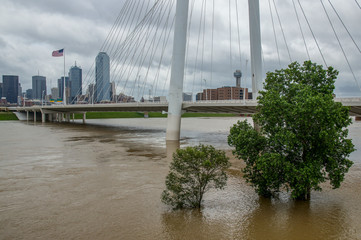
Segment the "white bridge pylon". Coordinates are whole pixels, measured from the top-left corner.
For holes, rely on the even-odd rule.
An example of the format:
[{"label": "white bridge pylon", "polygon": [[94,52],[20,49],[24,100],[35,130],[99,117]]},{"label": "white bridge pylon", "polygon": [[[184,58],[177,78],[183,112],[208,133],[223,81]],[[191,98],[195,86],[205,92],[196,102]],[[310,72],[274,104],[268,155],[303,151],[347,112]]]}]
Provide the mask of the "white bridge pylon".
[{"label": "white bridge pylon", "polygon": [[[180,137],[182,106],[183,83],[184,77],[185,55],[187,39],[187,30],[188,16],[189,0],[177,0],[173,48],[173,59],[171,69],[171,75],[168,100],[169,100],[167,126],[166,141],[179,141]],[[252,92],[254,101],[257,98],[258,92],[262,87],[262,71],[261,42],[260,23],[259,0],[248,0],[249,8],[250,45],[251,51],[251,65],[252,87]]]}]

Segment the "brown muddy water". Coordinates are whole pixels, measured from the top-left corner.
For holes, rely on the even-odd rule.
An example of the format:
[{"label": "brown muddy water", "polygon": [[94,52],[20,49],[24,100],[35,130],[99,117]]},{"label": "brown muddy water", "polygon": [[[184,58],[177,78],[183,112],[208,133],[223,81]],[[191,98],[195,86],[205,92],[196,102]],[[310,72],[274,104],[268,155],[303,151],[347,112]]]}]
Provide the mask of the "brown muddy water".
[{"label": "brown muddy water", "polygon": [[[0,122],[0,239],[361,239],[361,158],[358,150],[350,158],[355,162],[340,189],[333,190],[326,185],[323,192],[313,192],[311,202],[299,202],[290,200],[287,193],[282,194],[279,199],[270,200],[260,199],[240,175],[238,160],[233,162],[233,166],[228,172],[229,178],[227,187],[223,190],[207,192],[204,201],[204,207],[200,210],[182,210],[174,211],[159,201],[171,158],[171,153],[177,146],[165,144],[165,133],[166,119],[115,119],[111,120],[89,120],[85,126],[77,122],[75,124],[39,123],[12,121]],[[181,147],[202,143],[214,145],[218,149],[230,150],[226,143],[226,139],[230,126],[236,122],[238,118],[188,118],[182,120],[182,136]],[[357,148],[361,150],[361,122],[355,122],[350,128],[350,136]]]}]

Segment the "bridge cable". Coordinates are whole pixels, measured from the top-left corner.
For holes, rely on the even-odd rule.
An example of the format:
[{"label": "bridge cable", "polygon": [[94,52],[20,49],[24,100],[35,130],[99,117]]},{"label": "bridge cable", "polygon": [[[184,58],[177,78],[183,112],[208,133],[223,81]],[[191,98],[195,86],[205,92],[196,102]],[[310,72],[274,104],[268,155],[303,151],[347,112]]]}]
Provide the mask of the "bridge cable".
[{"label": "bridge cable", "polygon": [[305,38],[301,25],[300,21],[296,7],[294,0],[292,0],[293,5],[296,16],[298,23],[302,36],[306,51],[308,58],[309,61],[310,59],[310,57],[309,53],[305,39]]},{"label": "bridge cable", "polygon": [[[116,74],[112,74],[112,82],[117,75],[116,72],[119,65],[115,64],[119,61],[118,52],[119,54],[119,49],[122,48],[123,44],[123,42],[119,42],[116,49],[114,53],[110,49],[109,56],[112,59],[110,67],[111,69],[114,68],[113,73],[115,73]],[[129,33],[131,28],[131,24],[134,20],[136,15],[131,13],[136,12],[138,12],[137,11],[139,7],[139,1],[137,7],[136,5],[136,10],[134,10],[135,5],[133,5],[131,10],[127,12],[129,14],[125,23],[125,28],[127,29],[128,27],[128,30],[123,31],[123,33],[125,32]],[[112,46],[113,49],[116,44],[115,42]],[[106,49],[104,49],[104,51],[109,51]],[[117,82],[117,86],[119,84],[118,80]],[[133,16],[132,20],[129,19],[131,19],[131,16]],[[128,24],[130,20],[131,23],[130,24]],[[120,29],[119,24],[118,29],[118,30]]]},{"label": "bridge cable", "polygon": [[[193,1],[191,4],[189,16],[189,18],[187,30],[187,43],[186,47],[185,70],[185,72],[188,67],[189,69],[189,55],[191,51],[190,50],[190,43],[189,39],[191,38],[191,30],[193,13],[194,8],[195,0],[193,0]],[[194,89],[194,81],[193,79],[192,88],[192,95],[193,97]],[[187,81],[187,74],[184,74],[185,80],[186,83]]]},{"label": "bridge cable", "polygon": [[273,17],[271,4],[270,0],[268,0],[270,13],[271,17],[271,19],[273,30],[274,37],[277,51],[279,66],[281,66],[280,56],[278,44],[277,37],[275,30],[275,27]]},{"label": "bridge cable", "polygon": [[[124,62],[123,66],[124,65],[126,65],[125,69],[121,69],[121,68],[117,71],[117,69],[120,64],[116,65],[114,72],[117,72],[116,74],[113,74],[113,79],[116,79],[120,74],[119,81],[120,81],[126,73],[127,69],[129,68],[131,69],[135,67],[134,58],[135,55],[137,51],[138,50],[142,40],[149,34],[149,29],[145,30],[146,34],[142,35],[142,37],[139,36],[139,34],[142,34],[143,30],[147,24],[149,20],[148,17],[150,17],[150,20],[153,15],[154,15],[154,11],[156,11],[156,6],[152,6],[155,8],[151,8],[151,9],[148,13],[152,12],[150,13],[152,14],[147,14],[146,19],[142,19],[144,20],[142,24],[140,25],[138,29],[134,29],[136,30],[127,37],[129,38],[125,40],[124,43],[121,48],[119,46],[118,48],[116,60],[118,62],[119,60]],[[130,60],[129,64],[126,64],[130,55],[132,51],[134,51]],[[126,86],[127,82],[129,79],[130,75],[128,74],[126,78],[126,83],[125,81],[124,86]],[[146,7],[147,10],[149,6],[149,3]],[[129,67],[132,66],[134,67]],[[125,91],[120,91],[123,92]]]},{"label": "bridge cable", "polygon": [[[113,65],[118,62],[121,61],[126,62],[132,49],[134,49],[135,48],[131,46],[135,46],[139,45],[140,41],[135,41],[136,45],[128,45],[134,42],[133,39],[139,40],[139,38],[137,38],[137,34],[141,32],[141,30],[145,25],[147,17],[152,10],[153,8],[148,12],[149,5],[149,1],[148,3],[145,9],[146,9],[147,14],[146,15],[139,23],[134,29],[133,31],[128,30],[129,33],[125,40],[119,44],[118,45],[116,53],[114,56]],[[116,73],[117,74],[113,74],[112,79],[116,79],[119,74],[121,69],[120,68],[117,72],[117,69],[120,64],[120,63],[116,65],[114,70],[112,71]],[[144,4],[143,3],[140,11],[138,12],[142,12],[144,8]],[[138,20],[140,19],[141,15],[141,14],[138,14]],[[118,85],[122,78],[118,78],[121,79],[117,81]],[[133,20],[136,15],[137,14],[133,14]],[[130,25],[132,25],[131,23],[135,20],[131,21]],[[156,5],[159,1],[154,4]]]},{"label": "bridge cable", "polygon": [[348,29],[341,18],[337,11],[333,5],[330,0],[328,0],[328,1],[336,14],[342,24],[350,37],[353,42],[357,48],[360,53],[361,53],[361,50],[355,41]]},{"label": "bridge cable", "polygon": [[[242,69],[242,55],[241,46],[240,29],[239,18],[238,5],[237,0],[235,0],[236,11],[237,25],[238,42],[239,57],[240,62],[240,66]],[[242,70],[241,68],[240,70]]]},{"label": "bridge cable", "polygon": [[[92,79],[95,73],[94,70],[95,61],[94,61],[88,71],[85,77],[86,81],[81,84],[85,86],[90,86],[91,79]],[[120,15],[121,16],[125,15],[123,13],[125,12],[126,14],[128,7],[129,3],[133,1],[129,0],[123,5],[123,6],[118,15],[118,18],[116,19],[120,19]],[[111,30],[108,35],[106,39],[100,49],[101,52],[101,50],[106,44],[112,32],[112,30]],[[91,100],[91,103],[93,103],[94,95],[94,84],[92,94],[91,96],[87,96],[92,99],[89,99],[88,98],[88,103]],[[112,29],[114,29],[115,28],[117,24],[116,21],[113,26]],[[94,78],[94,82],[95,84],[95,80]],[[90,89],[86,90],[87,91]]]},{"label": "bridge cable", "polygon": [[[125,69],[123,70],[122,71],[121,76],[125,75],[127,70],[128,72],[127,77],[126,76],[126,81],[124,84],[123,91],[125,90],[128,80],[129,82],[130,75],[137,64],[136,64],[139,58],[139,56],[144,55],[144,51],[141,51],[141,55],[138,55],[137,59],[135,56],[138,50],[140,49],[144,50],[144,45],[143,48],[139,48],[139,47],[144,38],[147,38],[152,30],[149,28],[146,29],[145,34],[141,34],[144,32],[143,29],[144,28],[151,23],[154,13],[157,9],[153,7],[148,13],[146,19],[144,19],[143,24],[135,31],[133,35],[129,40],[130,47],[125,49],[129,50],[127,54],[122,53],[123,57],[125,54],[126,56],[123,61],[125,63],[122,65],[127,65]],[[128,60],[127,60],[129,57],[132,50],[133,52],[132,57]],[[139,79],[139,74],[138,74],[134,77]],[[117,75],[119,75],[121,71],[118,71]],[[130,64],[126,64],[126,61],[130,62],[128,63]],[[129,72],[127,69],[129,68]],[[132,67],[129,66],[134,66]]]},{"label": "bridge cable", "polygon": [[316,44],[321,56],[326,67],[328,66],[321,50],[317,40],[312,29],[308,20],[305,13],[303,8],[300,2],[300,0],[297,0],[302,12],[308,26],[310,30]]},{"label": "bridge cable", "polygon": [[[149,63],[148,68],[146,75],[147,77],[148,75],[150,70],[151,64],[153,61],[155,54],[158,52],[157,49],[161,41],[161,38],[159,38],[157,45],[157,46],[155,49],[153,46],[153,53],[151,54]],[[156,79],[153,80],[152,88],[152,92],[154,92],[153,90],[154,88]],[[165,29],[167,29],[163,27],[163,31],[161,35],[162,37],[163,33],[165,37],[166,36],[165,33]],[[168,12],[167,23],[168,25],[169,20],[170,12]],[[167,40],[169,37],[170,31],[168,34],[168,38],[167,38],[163,40]],[[171,9],[173,5],[173,1],[171,5],[170,9]],[[155,37],[157,34],[158,29],[155,33]],[[175,20],[175,18],[173,18],[173,23]],[[173,24],[172,25],[173,27]],[[164,54],[164,51],[163,52]]]},{"label": "bridge cable", "polygon": [[[166,28],[164,26],[161,34],[160,34],[158,42],[155,45],[155,41],[158,34],[157,34],[159,29],[160,23],[165,15],[166,13],[165,11],[164,14],[162,18],[158,19],[159,24],[158,27],[155,32],[154,35],[152,43],[152,49],[147,70],[146,77],[147,78],[148,78],[149,70],[150,72],[151,65],[154,59],[155,54],[158,52],[157,50],[160,44],[163,33],[165,36],[165,32]],[[155,78],[152,83],[152,91],[154,97],[154,90]],[[167,19],[169,20],[170,11],[169,13],[168,11],[168,15]],[[174,2],[170,2],[168,1],[169,4]],[[169,21],[166,21],[166,25],[168,22]],[[172,3],[171,6],[173,5]]]},{"label": "bridge cable", "polygon": [[341,49],[344,56],[352,74],[357,86],[361,90],[360,86],[357,80],[353,70],[351,66],[347,56],[342,45],[338,36],[333,25],[328,13],[324,5],[323,0],[320,0],[321,3],[325,13],[331,26],[335,36]]},{"label": "bridge cable", "polygon": [[[189,18],[187,29],[187,36],[185,60],[185,68],[184,81],[186,84],[188,80],[188,76],[186,73],[186,69],[188,69],[190,64],[189,63],[189,55],[191,51],[190,50],[190,43],[189,39],[191,38],[191,30],[192,22],[191,20],[193,16],[193,10],[194,8],[195,0],[192,1],[190,5],[190,9],[188,18]],[[192,95],[193,97],[194,86],[194,82],[193,80],[192,91]],[[173,60],[173,55],[172,58]],[[164,93],[164,90],[163,91]]]},{"label": "bridge cable", "polygon": [[[201,13],[199,21],[198,38],[197,43],[195,59],[194,65],[193,82],[193,87],[195,84],[196,72],[198,60],[198,56],[200,40],[201,30],[201,23],[203,16],[203,11],[201,11]],[[204,0],[202,1],[202,5],[201,9],[203,9],[204,1]],[[201,89],[202,87],[202,81],[203,81],[201,78]]]},{"label": "bridge cable", "polygon": [[[128,17],[124,16],[126,17],[123,18],[123,22],[125,21],[126,25],[131,25],[129,24],[128,24],[130,20],[129,21],[132,12],[134,11],[135,6],[133,1],[133,4],[130,9],[131,10],[127,9],[126,13],[128,13]],[[109,54],[109,57],[113,60],[110,65],[110,67],[111,69],[113,65],[114,66],[115,63],[117,58],[117,52],[113,53],[112,50]],[[104,47],[104,46],[108,46],[106,45],[103,46],[103,52],[104,51],[108,51],[109,49],[109,47]],[[129,33],[130,30],[130,26],[128,29],[128,31],[124,31],[122,32],[127,32]],[[97,100],[99,95],[98,93],[95,100]],[[119,22],[118,27],[121,23],[119,20],[118,24]],[[118,45],[118,53],[119,51],[119,43]],[[137,6],[138,9],[139,5],[139,3]],[[124,20],[124,19],[128,18],[127,19],[129,20]],[[111,41],[109,41],[109,44],[107,43],[109,45]],[[109,91],[109,87],[110,87],[109,85],[108,89]],[[118,29],[120,29],[119,26]],[[128,33],[128,36],[130,35]],[[114,39],[113,37],[112,39]],[[134,20],[134,17],[133,18]],[[130,34],[131,36],[131,33]]]},{"label": "bridge cable", "polygon": [[[215,12],[215,0],[213,0],[212,3],[212,18],[211,41],[211,65],[210,82],[210,88],[212,88],[213,84],[213,63],[214,39],[214,30]],[[212,91],[210,91],[210,100],[212,100]]]},{"label": "bridge cable", "polygon": [[[205,27],[206,21],[205,23],[206,11],[206,7],[207,3],[206,0],[204,0],[204,3],[202,7],[202,13],[203,11],[202,18],[200,27],[202,30],[201,29],[202,41],[201,55],[200,76],[200,80],[202,84],[203,78],[203,71],[204,59],[204,55],[205,37]],[[206,81],[205,83],[205,89],[206,87]],[[207,94],[206,95],[207,97]]]},{"label": "bridge cable", "polygon": [[276,13],[280,26],[282,34],[286,47],[290,61],[292,62],[292,60],[291,56],[287,42],[283,28],[282,23],[280,19],[279,13],[278,12],[277,7],[275,3],[275,0],[273,0],[273,2],[275,9]]},{"label": "bridge cable", "polygon": [[361,7],[357,0],[355,0],[356,3],[361,10]]},{"label": "bridge cable", "polygon": [[[113,66],[115,65],[113,72],[115,72],[119,65],[116,65],[117,59],[118,61],[117,54],[118,50],[121,45],[121,41],[118,41],[118,39],[120,31],[120,27],[118,25],[118,32],[115,38],[114,43],[110,49],[106,50],[107,53],[108,51],[109,56],[112,57],[112,62],[111,66]],[[136,13],[139,12],[138,16],[138,20],[140,19],[141,13],[143,9],[144,3],[145,2],[142,3],[141,10],[137,10],[139,9],[139,0],[138,3],[136,6],[134,4],[131,10],[128,14],[129,16],[127,22],[127,23],[131,22],[129,23],[135,22]],[[120,38],[124,38],[123,37],[124,32],[129,32],[132,24],[125,24],[127,25],[125,26],[129,25],[128,30],[129,31],[122,31],[122,37]],[[113,74],[111,83],[112,81],[113,83],[116,75]],[[114,52],[114,56],[113,54],[113,50],[116,45],[117,47]],[[116,82],[116,89],[119,84],[119,81]],[[109,91],[111,89],[106,89],[106,91]],[[132,20],[129,19],[131,19],[131,16],[133,16]],[[117,97],[116,101],[116,103],[118,99]],[[119,42],[118,43],[118,44],[115,43]],[[133,13],[134,11],[134,15]]]},{"label": "bridge cable", "polygon": [[233,71],[232,60],[232,25],[231,8],[231,0],[227,1],[229,2],[229,29],[230,45],[230,73],[234,72]]},{"label": "bridge cable", "polygon": [[[175,23],[175,16],[173,16],[173,21],[172,19],[171,24],[167,35],[164,37],[162,50],[161,55],[158,66],[157,72],[155,76],[155,79],[157,79],[155,87],[155,93],[157,93],[158,87],[158,85],[160,73],[162,63],[165,52],[165,51],[167,48],[167,44],[169,40],[173,27]],[[169,18],[170,18],[171,10],[173,7],[174,3],[175,2],[171,1],[170,11],[168,12],[167,21],[166,27],[163,29],[167,29]],[[166,78],[165,81],[167,80]]]},{"label": "bridge cable", "polygon": [[[151,42],[150,40],[151,47],[147,47],[146,43],[144,43],[140,51],[140,55],[139,55],[135,58],[134,59],[136,52],[141,48],[137,47],[142,43],[143,39],[148,40],[150,35],[153,31],[156,26],[157,26],[156,21],[160,21],[160,19],[164,16],[161,14],[156,14],[155,15],[155,11],[150,15],[149,24],[146,24],[151,26],[152,27],[147,27],[146,32],[141,38],[138,38],[139,40],[132,57],[130,64],[131,68],[127,75],[126,80],[123,87],[123,91],[125,91],[126,87],[131,75],[133,72],[136,66],[138,66],[138,71],[135,75],[135,76],[139,76],[141,69],[148,57],[148,54],[153,52],[154,46],[154,42],[156,38],[156,34],[159,28],[159,27],[156,28],[156,32],[153,36]],[[147,80],[148,74],[149,73],[147,73],[144,78],[143,82],[142,87],[143,90],[142,95],[144,95],[145,88]],[[153,17],[155,16],[154,15],[158,17],[154,18]],[[146,47],[148,49],[145,51]]]}]

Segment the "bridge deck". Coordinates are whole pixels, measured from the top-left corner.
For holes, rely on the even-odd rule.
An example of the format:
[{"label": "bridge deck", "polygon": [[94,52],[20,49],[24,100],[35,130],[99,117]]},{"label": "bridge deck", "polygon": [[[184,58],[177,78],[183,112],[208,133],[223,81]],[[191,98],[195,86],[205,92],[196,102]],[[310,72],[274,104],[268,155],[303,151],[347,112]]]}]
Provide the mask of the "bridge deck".
[{"label": "bridge deck", "polygon": [[[92,112],[108,112],[106,111],[119,112],[133,111],[142,112],[160,112],[164,111],[167,112],[168,108],[168,102],[162,102],[140,103],[136,102],[134,103],[122,103],[100,104],[87,104],[61,105],[42,106],[20,107],[12,107],[8,110],[23,112],[27,111],[34,112],[54,113],[57,112],[63,113]],[[188,102],[182,102],[182,109],[187,112],[219,113],[253,114],[257,111],[257,101],[249,100],[244,101],[242,100],[226,100],[222,101],[210,101]],[[361,116],[361,98],[339,98],[334,101],[340,102],[345,106],[350,106],[350,116]]]}]

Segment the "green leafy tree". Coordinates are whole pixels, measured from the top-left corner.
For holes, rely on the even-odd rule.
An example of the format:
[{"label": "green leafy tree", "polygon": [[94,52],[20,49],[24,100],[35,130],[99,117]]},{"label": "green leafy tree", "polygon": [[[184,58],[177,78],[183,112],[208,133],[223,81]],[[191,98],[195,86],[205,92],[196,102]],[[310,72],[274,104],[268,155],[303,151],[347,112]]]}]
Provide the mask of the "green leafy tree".
[{"label": "green leafy tree", "polygon": [[268,73],[264,85],[264,91],[260,91],[258,99],[258,113],[253,116],[253,120],[261,129],[259,133],[246,122],[239,122],[231,128],[228,138],[229,145],[235,147],[234,154],[247,163],[244,171],[246,180],[252,184],[260,195],[271,196],[283,189],[290,191],[293,198],[300,199],[309,199],[311,190],[322,190],[320,184],[327,181],[335,188],[339,187],[349,169],[353,163],[347,158],[355,150],[351,140],[347,138],[348,132],[347,128],[352,122],[349,116],[349,108],[345,107],[340,103],[334,101],[333,91],[338,72],[331,67],[326,69],[307,60],[302,66],[296,62],[290,64],[288,68]]},{"label": "green leafy tree", "polygon": [[178,149],[173,155],[173,160],[170,166],[170,171],[166,178],[166,190],[163,191],[162,196],[162,201],[176,208],[200,208],[204,193],[212,187],[221,189],[226,185],[227,177],[225,170],[230,166],[229,160],[224,151],[217,150],[212,146],[199,145],[194,147],[188,147],[184,149]]}]

